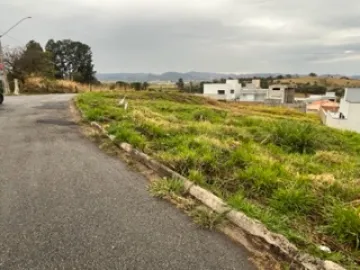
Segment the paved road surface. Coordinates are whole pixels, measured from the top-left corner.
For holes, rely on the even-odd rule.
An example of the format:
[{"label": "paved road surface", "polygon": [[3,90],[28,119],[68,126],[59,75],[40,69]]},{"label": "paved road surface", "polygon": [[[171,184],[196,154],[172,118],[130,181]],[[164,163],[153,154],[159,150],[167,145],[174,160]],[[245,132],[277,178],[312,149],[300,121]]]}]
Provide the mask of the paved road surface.
[{"label": "paved road surface", "polygon": [[241,248],[222,235],[198,229],[186,216],[170,204],[150,197],[146,189],[147,180],[139,174],[128,169],[124,163],[104,154],[93,144],[81,136],[76,125],[72,123],[67,109],[71,95],[35,96],[8,97],[0,108],[0,269],[97,269],[101,270],[110,269],[193,269],[197,270],[206,269],[255,269],[248,261],[248,254]]}]

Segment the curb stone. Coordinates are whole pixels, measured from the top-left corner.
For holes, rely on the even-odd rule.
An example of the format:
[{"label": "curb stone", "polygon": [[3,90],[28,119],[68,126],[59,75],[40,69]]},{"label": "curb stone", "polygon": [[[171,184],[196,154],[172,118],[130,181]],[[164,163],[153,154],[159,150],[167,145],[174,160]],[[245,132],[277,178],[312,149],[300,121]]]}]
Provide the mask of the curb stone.
[{"label": "curb stone", "polygon": [[250,218],[243,213],[233,209],[220,198],[208,191],[190,181],[186,178],[142,152],[136,149],[131,145],[127,143],[115,143],[115,137],[108,134],[106,130],[99,124],[95,121],[90,124],[104,134],[119,147],[136,159],[155,171],[164,177],[174,178],[183,182],[186,190],[189,194],[204,204],[211,209],[219,214],[223,214],[234,224],[251,237],[255,237],[288,260],[297,263],[302,269],[311,270],[346,270],[342,266],[330,261],[325,261],[308,254],[302,252],[284,236],[270,231],[258,220]]}]

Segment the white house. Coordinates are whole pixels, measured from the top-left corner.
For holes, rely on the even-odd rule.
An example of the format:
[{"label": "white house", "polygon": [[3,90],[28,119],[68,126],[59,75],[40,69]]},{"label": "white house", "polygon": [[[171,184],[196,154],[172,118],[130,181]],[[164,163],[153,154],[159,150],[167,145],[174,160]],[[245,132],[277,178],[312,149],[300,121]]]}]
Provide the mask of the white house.
[{"label": "white house", "polygon": [[260,84],[260,80],[252,80],[252,82],[245,85],[243,88],[241,84],[238,80],[226,80],[226,83],[218,83],[204,84],[203,95],[219,100],[224,100],[231,101],[229,100],[252,101],[258,101],[260,102],[265,100],[267,96],[268,89],[261,89]]},{"label": "white house", "polygon": [[227,80],[226,83],[220,83],[204,84],[203,94],[206,96],[219,100],[228,100],[226,101],[235,100],[236,98],[236,93],[234,92],[240,92],[241,84],[239,84],[237,80]]},{"label": "white house", "polygon": [[345,88],[345,94],[343,99],[341,99],[339,111],[337,113],[329,112],[322,110],[320,115],[324,124],[331,127],[359,132],[360,132],[360,88]]}]

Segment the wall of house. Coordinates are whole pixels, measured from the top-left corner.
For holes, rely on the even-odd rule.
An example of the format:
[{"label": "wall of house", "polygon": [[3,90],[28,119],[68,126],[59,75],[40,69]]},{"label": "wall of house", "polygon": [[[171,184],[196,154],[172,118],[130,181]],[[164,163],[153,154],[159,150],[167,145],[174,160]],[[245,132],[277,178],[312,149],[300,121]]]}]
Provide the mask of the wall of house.
[{"label": "wall of house", "polygon": [[249,89],[243,88],[241,91],[241,92],[238,99],[241,101],[255,101],[262,102],[266,99],[268,91],[267,89]]},{"label": "wall of house", "polygon": [[239,99],[242,101],[254,101],[255,99],[255,95],[252,93],[241,93]]},{"label": "wall of house", "polygon": [[342,100],[341,98],[339,112],[341,112],[346,118],[349,114],[349,111],[350,103],[345,100],[345,98],[343,98]]},{"label": "wall of house", "polygon": [[235,90],[235,99],[239,99],[241,94],[242,89],[242,85],[237,81],[239,80],[226,80],[226,84],[231,86],[232,87],[230,88]]},{"label": "wall of house", "polygon": [[285,89],[284,90],[284,101],[282,102],[287,103],[294,103],[295,99],[295,89],[289,88]]},{"label": "wall of house", "polygon": [[349,123],[347,119],[334,118],[327,114],[326,117],[326,122],[325,122],[327,126],[339,129],[349,130],[350,128],[350,127]]},{"label": "wall of house", "polygon": [[360,104],[358,103],[348,103],[347,101],[348,111],[347,119],[333,118],[330,113],[327,113],[326,118],[326,125],[336,128],[340,129],[349,130],[357,132],[360,132],[360,116],[359,118],[360,112]]},{"label": "wall of house", "polygon": [[[204,84],[204,90],[203,92],[204,96],[205,96],[219,100],[235,100],[235,89],[233,89],[232,85],[228,84],[223,84],[217,83],[215,84]],[[223,95],[218,92],[220,90],[224,90],[225,92],[225,94]],[[231,90],[234,90],[234,93],[231,93]]]},{"label": "wall of house", "polygon": [[255,101],[259,101],[260,103],[260,101],[264,102],[267,96],[267,92],[268,90],[264,91],[260,91],[262,92],[259,91],[259,93],[256,93],[255,97]]},{"label": "wall of house", "polygon": [[327,117],[332,117],[330,116],[328,116],[327,112],[323,109],[321,108],[320,107],[319,114],[319,115],[323,124],[326,125],[327,123],[326,124],[327,120]]},{"label": "wall of house", "polygon": [[355,131],[360,132],[360,103],[348,103],[349,109],[347,119],[349,122],[350,129]]},{"label": "wall of house", "polygon": [[[280,85],[274,85],[269,87],[268,96],[267,98],[270,99],[280,99],[282,103],[284,99],[284,95],[285,87]],[[273,90],[275,89],[280,89],[278,90]]]},{"label": "wall of house", "polygon": [[257,79],[253,79],[252,82],[253,85],[258,89],[262,88],[261,87],[261,80]]}]

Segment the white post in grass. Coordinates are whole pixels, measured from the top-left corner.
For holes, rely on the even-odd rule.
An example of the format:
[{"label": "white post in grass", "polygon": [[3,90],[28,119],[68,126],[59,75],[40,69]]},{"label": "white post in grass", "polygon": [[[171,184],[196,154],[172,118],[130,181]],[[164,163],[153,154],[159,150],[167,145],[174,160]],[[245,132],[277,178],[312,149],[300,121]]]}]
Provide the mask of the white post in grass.
[{"label": "white post in grass", "polygon": [[19,95],[20,94],[19,87],[18,79],[14,79],[14,93],[15,95]]}]

